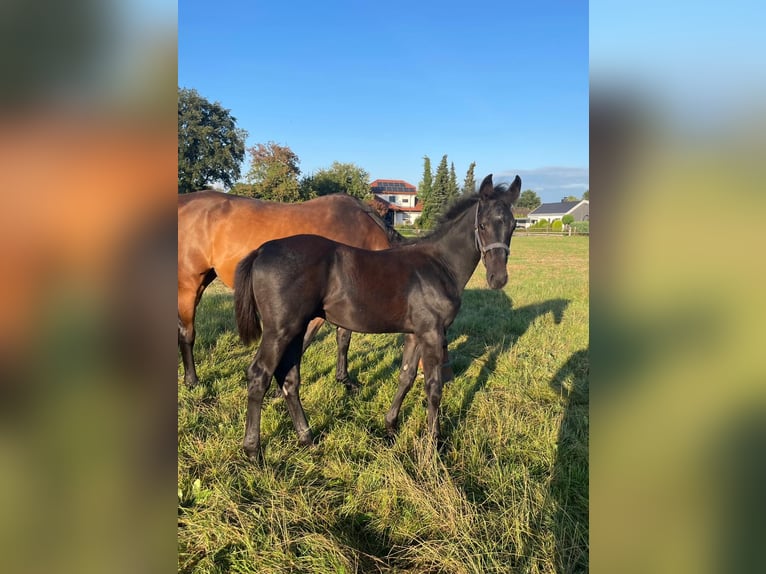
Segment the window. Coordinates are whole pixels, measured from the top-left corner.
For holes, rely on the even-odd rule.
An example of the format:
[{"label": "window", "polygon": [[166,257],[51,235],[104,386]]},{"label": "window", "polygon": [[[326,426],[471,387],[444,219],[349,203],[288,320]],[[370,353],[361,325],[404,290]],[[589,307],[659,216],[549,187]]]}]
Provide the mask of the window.
[{"label": "window", "polygon": [[396,199],[396,196],[391,195],[388,197],[388,201],[392,203],[395,203]]}]

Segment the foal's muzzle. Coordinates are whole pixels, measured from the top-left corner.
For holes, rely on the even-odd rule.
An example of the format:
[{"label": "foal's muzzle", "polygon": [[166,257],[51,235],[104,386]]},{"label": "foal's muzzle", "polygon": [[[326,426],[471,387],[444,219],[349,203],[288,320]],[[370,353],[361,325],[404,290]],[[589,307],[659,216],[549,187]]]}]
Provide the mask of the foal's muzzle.
[{"label": "foal's muzzle", "polygon": [[508,280],[507,267],[507,251],[498,250],[489,250],[483,254],[484,263],[486,270],[487,281],[490,288],[495,289],[499,289],[505,286]]}]

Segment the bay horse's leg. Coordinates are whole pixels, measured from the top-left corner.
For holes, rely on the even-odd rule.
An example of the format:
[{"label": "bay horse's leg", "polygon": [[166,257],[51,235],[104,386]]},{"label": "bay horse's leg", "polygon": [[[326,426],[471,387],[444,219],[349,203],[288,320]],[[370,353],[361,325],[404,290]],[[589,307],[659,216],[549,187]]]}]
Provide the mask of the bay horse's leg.
[{"label": "bay horse's leg", "polygon": [[416,377],[418,368],[420,351],[417,345],[417,341],[414,335],[408,333],[405,337],[402,365],[399,376],[399,385],[391,406],[385,417],[386,428],[389,435],[393,437],[398,427],[398,420],[401,406],[404,399],[411,388]]},{"label": "bay horse's leg", "polygon": [[215,270],[210,270],[203,275],[195,275],[191,278],[187,278],[183,281],[179,280],[178,291],[178,340],[184,368],[184,381],[187,386],[194,387],[199,383],[195,365],[193,351],[196,335],[194,323],[197,306],[206,287],[216,278]]},{"label": "bay horse's leg", "polygon": [[304,446],[311,445],[313,438],[299,397],[300,375],[300,365],[302,354],[301,338],[296,338],[288,348],[275,374],[285,399],[289,413],[293,422],[298,438],[299,443]]},{"label": "bay horse's leg", "polygon": [[[348,392],[353,392],[359,389],[359,383],[350,377],[348,373],[348,352],[350,344],[352,332],[338,326],[336,336],[338,348],[336,367],[336,381],[343,384]],[[303,352],[307,348],[324,322],[323,318],[314,318],[309,324],[303,342]]]},{"label": "bay horse's leg", "polygon": [[350,377],[348,370],[348,352],[353,332],[338,326],[336,336],[338,350],[336,368],[336,381],[343,384],[346,388],[347,392],[353,393],[359,390],[360,386],[359,382]]},{"label": "bay horse's leg", "polygon": [[442,328],[424,335],[421,339],[422,360],[425,374],[425,387],[427,402],[427,423],[428,429],[433,438],[435,445],[439,446],[440,440],[440,432],[438,416],[442,393],[442,370],[444,334]]},{"label": "bay horse's leg", "polygon": [[324,323],[324,319],[318,317],[313,319],[309,323],[304,336],[302,349],[303,353],[312,341],[319,329]]}]

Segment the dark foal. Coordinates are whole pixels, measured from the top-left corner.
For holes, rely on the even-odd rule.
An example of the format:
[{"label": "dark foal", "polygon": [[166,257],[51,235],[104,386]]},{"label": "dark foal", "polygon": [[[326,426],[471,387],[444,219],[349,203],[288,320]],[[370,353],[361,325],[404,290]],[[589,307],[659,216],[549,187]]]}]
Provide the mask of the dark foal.
[{"label": "dark foal", "polygon": [[506,267],[511,237],[516,224],[510,207],[520,194],[521,181],[518,175],[509,188],[494,188],[490,174],[483,180],[479,193],[459,201],[449,210],[435,230],[426,237],[382,251],[372,251],[350,247],[315,235],[301,235],[268,242],[242,260],[237,267],[235,282],[235,309],[240,336],[247,343],[263,338],[254,359],[247,370],[248,402],[244,449],[250,458],[257,458],[260,448],[260,419],[263,398],[274,376],[283,393],[301,445],[311,444],[312,436],[299,398],[300,370],[304,335],[311,319],[320,317],[335,325],[354,331],[370,333],[406,333],[398,390],[384,421],[390,434],[396,431],[401,403],[415,380],[419,358],[423,364],[427,402],[427,426],[434,439],[439,440],[438,411],[442,393],[442,365],[446,331],[459,311],[463,289],[482,259],[486,268],[488,285],[494,289],[501,289],[508,281]]},{"label": "dark foal", "polygon": [[[359,200],[343,194],[325,196],[301,203],[292,204],[259,200],[213,191],[201,191],[178,196],[178,337],[187,385],[195,386],[198,382],[193,353],[195,338],[195,317],[197,306],[206,287],[217,277],[227,286],[233,287],[236,264],[254,249],[271,240],[299,234],[317,234],[352,246],[373,250],[384,249],[401,240],[401,236],[383,222],[371,208]],[[350,390],[357,384],[348,376],[347,357],[351,336],[349,331],[339,328],[337,333],[338,355],[336,378]],[[308,344],[323,322],[317,318],[308,328],[304,346]]]}]

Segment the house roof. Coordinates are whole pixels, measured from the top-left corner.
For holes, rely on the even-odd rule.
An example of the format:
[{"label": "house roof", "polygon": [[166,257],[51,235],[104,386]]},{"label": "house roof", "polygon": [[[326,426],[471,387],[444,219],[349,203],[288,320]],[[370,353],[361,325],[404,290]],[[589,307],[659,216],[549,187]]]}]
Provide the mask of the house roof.
[{"label": "house roof", "polygon": [[385,193],[408,194],[417,194],[417,188],[411,184],[403,180],[377,179],[370,184],[371,189],[373,193]]},{"label": "house roof", "polygon": [[573,210],[577,206],[584,202],[588,204],[588,200],[579,200],[577,201],[546,203],[539,206],[530,212],[528,216],[543,215],[555,215],[566,214]]}]

